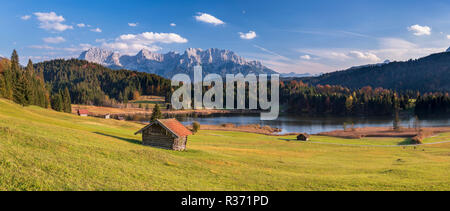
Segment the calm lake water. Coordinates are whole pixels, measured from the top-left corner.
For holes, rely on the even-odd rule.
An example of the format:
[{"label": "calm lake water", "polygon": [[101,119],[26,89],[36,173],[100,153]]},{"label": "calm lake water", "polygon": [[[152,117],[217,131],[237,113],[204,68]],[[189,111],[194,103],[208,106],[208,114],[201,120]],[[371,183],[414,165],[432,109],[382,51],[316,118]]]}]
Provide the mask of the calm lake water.
[{"label": "calm lake water", "polygon": [[[286,133],[303,132],[311,134],[336,130],[342,130],[345,122],[349,129],[353,123],[355,128],[362,127],[374,127],[393,126],[393,117],[306,117],[290,115],[281,115],[276,121],[261,121],[258,115],[213,115],[215,116],[199,117],[178,117],[176,118],[184,124],[192,124],[193,121],[197,121],[201,124],[214,125],[218,125],[226,123],[230,123],[238,125],[254,124],[267,125],[276,128],[282,129],[282,134]],[[424,127],[450,126],[450,117],[422,117],[420,120],[420,125]],[[403,116],[400,118],[402,127],[414,127],[414,116]]]}]

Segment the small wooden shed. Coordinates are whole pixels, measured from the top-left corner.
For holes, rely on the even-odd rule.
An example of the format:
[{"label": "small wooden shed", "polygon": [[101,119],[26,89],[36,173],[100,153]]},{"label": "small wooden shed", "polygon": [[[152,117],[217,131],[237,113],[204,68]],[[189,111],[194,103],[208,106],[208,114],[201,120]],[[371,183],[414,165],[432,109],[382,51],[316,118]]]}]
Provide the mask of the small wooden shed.
[{"label": "small wooden shed", "polygon": [[78,115],[80,116],[87,117],[89,115],[89,111],[85,109],[79,109],[77,112]]},{"label": "small wooden shed", "polygon": [[135,133],[135,135],[142,133],[142,143],[145,145],[151,146],[178,151],[182,151],[186,149],[187,137],[193,133],[175,119],[158,119]]},{"label": "small wooden shed", "polygon": [[298,135],[297,138],[298,141],[309,141],[310,136],[306,133],[302,133]]}]

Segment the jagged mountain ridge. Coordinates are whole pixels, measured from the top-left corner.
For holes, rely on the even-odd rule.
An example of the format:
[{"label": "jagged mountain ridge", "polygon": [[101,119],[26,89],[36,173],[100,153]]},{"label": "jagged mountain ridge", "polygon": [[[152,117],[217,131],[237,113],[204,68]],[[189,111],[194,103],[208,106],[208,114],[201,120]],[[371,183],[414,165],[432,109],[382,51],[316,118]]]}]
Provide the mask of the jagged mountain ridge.
[{"label": "jagged mountain ridge", "polygon": [[196,48],[189,48],[182,54],[171,52],[164,54],[156,53],[143,49],[134,56],[126,55],[120,55],[119,53],[99,48],[92,48],[81,53],[79,59],[97,63],[113,69],[127,69],[156,74],[170,79],[174,74],[183,73],[192,75],[194,66],[198,65],[202,65],[204,74],[215,73],[224,76],[227,74],[234,74],[241,73],[245,75],[250,73],[261,74],[274,74],[276,72],[264,66],[259,61],[248,61],[229,50],[222,50],[214,48],[204,50]]},{"label": "jagged mountain ridge", "polygon": [[306,73],[299,73],[291,72],[289,73],[284,73],[280,74],[280,77],[283,78],[295,78],[312,77],[319,76],[323,74],[323,73],[316,74]]}]

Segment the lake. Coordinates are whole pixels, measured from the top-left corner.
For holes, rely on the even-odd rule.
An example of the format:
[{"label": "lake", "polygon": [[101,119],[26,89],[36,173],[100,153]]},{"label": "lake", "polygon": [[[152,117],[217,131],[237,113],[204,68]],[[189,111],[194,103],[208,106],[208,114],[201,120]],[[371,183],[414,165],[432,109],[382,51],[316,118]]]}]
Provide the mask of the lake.
[{"label": "lake", "polygon": [[[355,128],[362,127],[392,127],[393,123],[393,117],[309,117],[290,115],[281,115],[277,120],[271,121],[261,121],[259,115],[227,115],[219,115],[196,117],[178,117],[176,118],[184,124],[192,124],[192,122],[197,121],[201,124],[212,125],[218,125],[226,123],[231,123],[237,125],[255,124],[266,125],[276,128],[282,129],[281,134],[290,133],[305,132],[310,134],[314,134],[336,130],[342,130],[345,122],[349,129],[353,123]],[[422,117],[420,120],[420,126],[425,127],[450,126],[450,118],[446,117]],[[410,115],[400,117],[401,122],[399,123],[404,127],[414,127],[415,117]]]}]

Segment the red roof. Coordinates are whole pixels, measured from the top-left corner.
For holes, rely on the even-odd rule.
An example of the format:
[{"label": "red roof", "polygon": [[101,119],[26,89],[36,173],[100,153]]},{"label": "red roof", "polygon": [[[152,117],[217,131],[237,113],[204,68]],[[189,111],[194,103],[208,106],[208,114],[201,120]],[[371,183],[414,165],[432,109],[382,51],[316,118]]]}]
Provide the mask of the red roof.
[{"label": "red roof", "polygon": [[185,136],[192,135],[192,132],[189,130],[182,124],[177,120],[175,119],[158,119],[157,121],[148,125],[137,132],[135,134],[141,133],[144,130],[154,124],[160,124],[160,125],[168,130],[175,135],[179,137],[183,137]]},{"label": "red roof", "polygon": [[192,135],[192,132],[185,127],[185,126],[175,119],[159,119],[161,120],[156,120],[159,122],[168,129],[176,135],[180,137],[191,135]]},{"label": "red roof", "polygon": [[78,112],[79,115],[84,114],[89,114],[89,111],[85,109],[79,109]]}]

